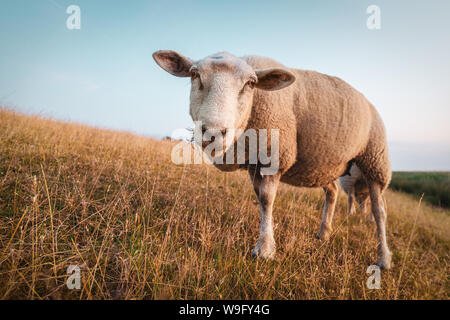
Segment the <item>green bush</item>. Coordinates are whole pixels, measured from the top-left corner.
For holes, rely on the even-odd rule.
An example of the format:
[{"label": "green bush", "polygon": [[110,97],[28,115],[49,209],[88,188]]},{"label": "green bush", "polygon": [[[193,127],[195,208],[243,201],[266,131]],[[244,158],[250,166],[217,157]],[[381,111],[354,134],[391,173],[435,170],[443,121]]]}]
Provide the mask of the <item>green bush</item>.
[{"label": "green bush", "polygon": [[450,172],[394,172],[390,188],[418,196],[424,195],[424,200],[432,204],[446,208],[450,207]]}]

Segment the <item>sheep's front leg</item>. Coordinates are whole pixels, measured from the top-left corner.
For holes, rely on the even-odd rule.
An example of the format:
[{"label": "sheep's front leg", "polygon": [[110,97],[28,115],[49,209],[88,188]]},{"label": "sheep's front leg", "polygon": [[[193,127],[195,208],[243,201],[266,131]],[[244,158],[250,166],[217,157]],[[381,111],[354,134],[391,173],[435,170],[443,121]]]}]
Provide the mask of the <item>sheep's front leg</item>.
[{"label": "sheep's front leg", "polygon": [[323,212],[322,220],[319,232],[316,236],[319,239],[324,240],[328,240],[331,234],[332,230],[332,223],[336,204],[337,200],[338,190],[337,182],[335,181],[328,185],[323,188],[325,192],[325,202]]},{"label": "sheep's front leg", "polygon": [[259,200],[260,214],[261,218],[260,225],[260,237],[253,251],[253,256],[260,257],[267,259],[273,259],[275,254],[276,248],[273,233],[273,227],[272,210],[278,185],[280,180],[280,176],[279,174],[267,176],[262,176],[258,173],[253,178],[253,184]]}]

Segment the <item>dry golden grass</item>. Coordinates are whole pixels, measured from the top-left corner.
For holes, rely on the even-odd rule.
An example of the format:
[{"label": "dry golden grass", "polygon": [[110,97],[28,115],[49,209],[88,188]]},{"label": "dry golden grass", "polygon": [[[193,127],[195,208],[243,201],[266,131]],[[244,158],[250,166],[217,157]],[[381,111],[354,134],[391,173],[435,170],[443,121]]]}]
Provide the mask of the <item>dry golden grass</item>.
[{"label": "dry golden grass", "polygon": [[[275,233],[278,250],[275,261],[263,261],[250,258],[250,251],[257,240],[259,217],[255,195],[245,172],[223,173],[208,165],[176,166],[170,160],[170,151],[175,142],[154,140],[125,133],[103,130],[20,115],[0,109],[0,298],[51,299],[189,299],[449,299],[449,254],[450,243],[449,212],[435,209],[404,194],[388,192],[388,238],[393,254],[393,269],[382,273],[382,290],[368,290],[366,268],[376,261],[376,245],[375,226],[362,213],[346,217],[346,199],[341,191],[335,221],[335,232],[329,242],[321,242],[313,237],[319,227],[323,196],[321,190],[303,189],[281,185],[274,207]],[[82,290],[68,290],[65,284],[67,267],[72,264],[82,266]]]}]

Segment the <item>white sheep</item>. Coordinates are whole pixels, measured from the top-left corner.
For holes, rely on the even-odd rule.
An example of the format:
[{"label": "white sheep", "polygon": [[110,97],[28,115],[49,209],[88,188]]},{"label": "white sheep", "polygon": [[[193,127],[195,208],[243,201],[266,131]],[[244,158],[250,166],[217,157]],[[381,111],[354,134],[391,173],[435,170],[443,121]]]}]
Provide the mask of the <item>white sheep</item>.
[{"label": "white sheep", "polygon": [[[318,235],[319,239],[328,239],[332,233],[332,223],[338,192],[337,179],[346,173],[349,163],[354,163],[360,169],[366,180],[370,195],[372,211],[377,227],[379,258],[377,264],[382,268],[390,268],[391,257],[386,238],[386,213],[381,196],[391,180],[391,172],[384,125],[379,115],[373,106],[364,96],[341,79],[316,72],[288,68],[269,58],[250,56],[239,58],[225,52],[218,53],[197,61],[193,60],[173,51],[156,51],[153,56],[158,65],[177,77],[191,77],[190,115],[194,121],[201,121],[203,132],[212,130],[221,134],[236,130],[279,130],[278,148],[279,152],[278,170],[272,175],[261,175],[262,163],[235,163],[215,164],[220,170],[231,171],[239,168],[248,170],[260,205],[260,237],[253,251],[254,255],[265,258],[274,258],[275,244],[273,233],[272,209],[279,181],[296,186],[309,187],[322,187],[326,194],[322,220]],[[202,147],[207,148],[209,142],[202,141]],[[229,153],[230,148],[223,153],[223,158]],[[268,140],[267,148],[274,147]],[[234,145],[240,139],[236,135]]]}]

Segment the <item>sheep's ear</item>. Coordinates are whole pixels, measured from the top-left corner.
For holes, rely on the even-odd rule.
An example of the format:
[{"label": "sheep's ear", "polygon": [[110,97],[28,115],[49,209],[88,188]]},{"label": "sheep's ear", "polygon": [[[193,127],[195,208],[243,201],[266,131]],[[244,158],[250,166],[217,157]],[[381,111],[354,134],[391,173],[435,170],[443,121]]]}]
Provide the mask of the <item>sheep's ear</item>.
[{"label": "sheep's ear", "polygon": [[168,50],[161,50],[153,53],[153,57],[157,64],[163,69],[171,74],[175,76],[182,77],[189,77],[190,73],[189,71],[193,63],[191,59],[184,56],[174,51]]},{"label": "sheep's ear", "polygon": [[257,88],[270,91],[277,90],[284,88],[292,84],[296,79],[294,75],[290,72],[284,69],[278,68],[272,68],[268,69],[255,70],[258,80],[256,84]]}]

